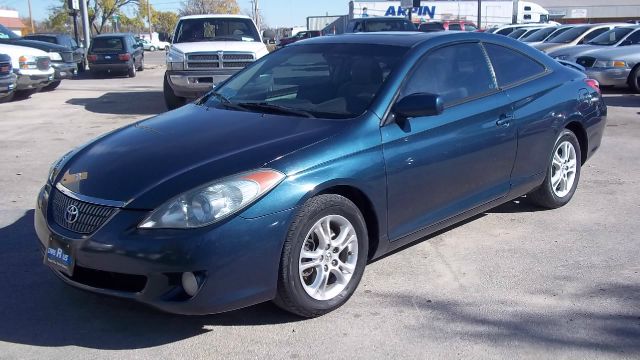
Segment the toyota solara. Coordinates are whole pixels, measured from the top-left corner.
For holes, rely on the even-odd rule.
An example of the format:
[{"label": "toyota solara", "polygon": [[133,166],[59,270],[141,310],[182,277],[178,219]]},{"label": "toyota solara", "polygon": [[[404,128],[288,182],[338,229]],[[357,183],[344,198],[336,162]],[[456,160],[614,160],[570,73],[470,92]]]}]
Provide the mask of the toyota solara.
[{"label": "toyota solara", "polygon": [[607,111],[596,82],[515,40],[488,33],[373,33],[320,37],[292,44],[261,59],[193,103],[106,134],[66,154],[52,165],[48,180],[38,196],[35,225],[45,263],[66,284],[97,293],[133,299],[165,311],[184,314],[205,314],[225,311],[271,300],[286,310],[307,318],[322,315],[343,305],[355,291],[369,261],[445,227],[523,195],[541,207],[556,208],[568,203],[576,191],[582,166],[600,146]]}]

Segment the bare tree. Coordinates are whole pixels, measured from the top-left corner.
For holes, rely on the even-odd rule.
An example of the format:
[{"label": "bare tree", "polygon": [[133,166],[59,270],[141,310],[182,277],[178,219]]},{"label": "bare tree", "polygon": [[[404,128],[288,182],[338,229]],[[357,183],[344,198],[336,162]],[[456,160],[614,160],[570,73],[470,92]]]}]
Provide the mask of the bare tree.
[{"label": "bare tree", "polygon": [[240,10],[236,0],[184,0],[179,11],[181,16],[205,14],[238,14]]}]

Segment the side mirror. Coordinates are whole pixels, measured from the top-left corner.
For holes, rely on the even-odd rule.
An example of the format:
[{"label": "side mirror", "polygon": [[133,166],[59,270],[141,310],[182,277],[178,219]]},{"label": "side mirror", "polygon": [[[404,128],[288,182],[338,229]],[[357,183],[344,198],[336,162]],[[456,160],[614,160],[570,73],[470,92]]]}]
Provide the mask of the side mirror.
[{"label": "side mirror", "polygon": [[444,102],[441,96],[429,93],[414,93],[403,98],[395,104],[392,110],[395,115],[404,118],[427,116],[433,116],[441,114],[444,109]]}]

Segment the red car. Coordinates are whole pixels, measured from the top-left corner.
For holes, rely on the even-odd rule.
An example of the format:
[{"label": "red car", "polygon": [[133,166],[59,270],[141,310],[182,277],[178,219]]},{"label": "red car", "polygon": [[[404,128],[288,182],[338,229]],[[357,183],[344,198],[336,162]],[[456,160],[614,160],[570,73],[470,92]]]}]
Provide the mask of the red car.
[{"label": "red car", "polygon": [[321,31],[313,30],[311,31],[302,31],[291,37],[285,38],[280,40],[280,46],[285,46],[289,44],[293,43],[297,41],[309,38],[321,36],[322,35]]},{"label": "red car", "polygon": [[446,31],[446,30],[465,31],[478,31],[477,27],[474,23],[464,20],[448,20],[446,21],[439,21],[423,23],[419,25],[418,29],[423,32]]}]

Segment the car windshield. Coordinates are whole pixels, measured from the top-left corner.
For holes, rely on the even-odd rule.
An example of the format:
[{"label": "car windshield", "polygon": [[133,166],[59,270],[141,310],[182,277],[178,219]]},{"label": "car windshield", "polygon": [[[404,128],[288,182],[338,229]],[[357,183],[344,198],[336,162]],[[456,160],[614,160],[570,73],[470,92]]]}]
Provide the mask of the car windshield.
[{"label": "car windshield", "polygon": [[34,40],[46,42],[50,43],[57,44],[56,37],[52,36],[38,35],[28,35],[23,38],[30,40]]},{"label": "car windshield", "polygon": [[559,30],[561,30],[554,27],[546,27],[548,28],[543,28],[529,35],[522,40],[525,42],[538,42],[543,41],[551,34],[555,31]]},{"label": "car windshield", "polygon": [[21,37],[17,35],[12,31],[0,24],[0,39],[20,39]]},{"label": "car windshield", "polygon": [[608,31],[596,37],[587,43],[587,44],[591,45],[595,45],[610,46],[615,44],[634,30],[634,28],[624,27],[619,27],[621,28],[616,28]]},{"label": "car windshield", "polygon": [[251,19],[241,18],[196,18],[180,20],[175,33],[174,43],[213,41],[238,41],[261,42],[260,37]]},{"label": "car windshield", "polygon": [[545,41],[545,42],[560,43],[569,43],[575,40],[580,36],[592,28],[593,27],[587,26],[579,26],[570,29],[566,31],[559,35]]},{"label": "car windshield", "polygon": [[364,30],[359,27],[354,30],[357,32],[362,32],[360,31],[371,32],[401,31],[414,31],[417,29],[414,25],[403,19],[376,19],[372,20],[367,20]]},{"label": "car windshield", "polygon": [[91,52],[98,53],[105,53],[120,52],[124,50],[122,38],[116,37],[112,38],[108,38],[94,38],[91,45]]},{"label": "car windshield", "polygon": [[527,30],[528,29],[521,28],[523,29],[518,29],[514,31],[506,36],[512,38],[517,39],[524,34]]},{"label": "car windshield", "polygon": [[332,43],[285,47],[259,60],[196,102],[201,105],[243,111],[278,113],[288,115],[335,119],[345,119],[357,117],[367,109],[381,87],[407,51],[405,47],[386,45],[362,44],[336,44]]}]

